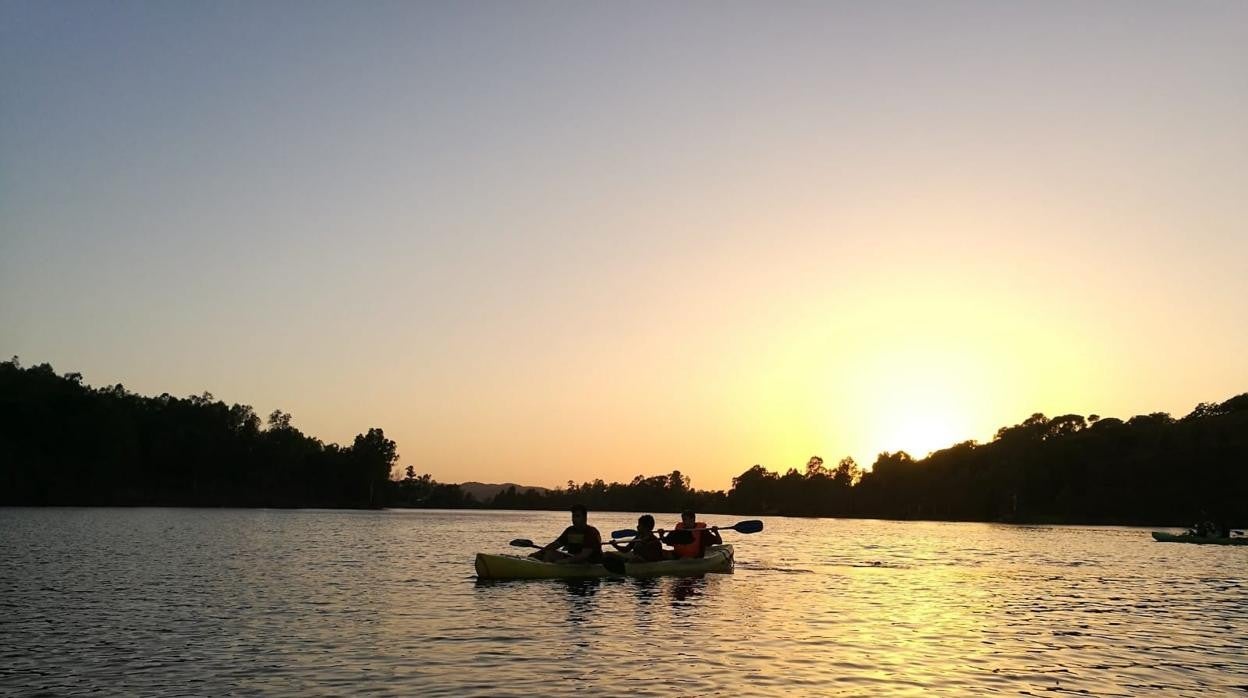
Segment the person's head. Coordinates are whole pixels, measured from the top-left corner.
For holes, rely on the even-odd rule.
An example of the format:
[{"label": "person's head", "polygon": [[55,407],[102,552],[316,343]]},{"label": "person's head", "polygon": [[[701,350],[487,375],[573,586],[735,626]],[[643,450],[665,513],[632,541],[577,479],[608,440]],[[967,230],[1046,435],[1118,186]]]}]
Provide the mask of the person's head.
[{"label": "person's head", "polygon": [[682,523],[688,526],[694,525],[696,521],[696,513],[691,509],[682,510],[681,517]]},{"label": "person's head", "polygon": [[647,514],[639,517],[637,524],[639,533],[645,533],[653,531],[655,526],[655,521],[652,515]]},{"label": "person's head", "polygon": [[584,526],[587,522],[587,508],[582,504],[575,504],[570,509],[573,526]]}]

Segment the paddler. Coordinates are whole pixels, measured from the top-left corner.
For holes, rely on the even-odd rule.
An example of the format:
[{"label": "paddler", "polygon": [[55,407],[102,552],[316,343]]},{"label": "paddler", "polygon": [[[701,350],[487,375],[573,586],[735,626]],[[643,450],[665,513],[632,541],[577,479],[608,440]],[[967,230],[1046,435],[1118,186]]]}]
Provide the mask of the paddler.
[{"label": "paddler", "polygon": [[694,538],[689,543],[673,544],[673,553],[676,558],[700,558],[704,556],[707,546],[722,544],[722,539],[718,533],[718,527],[708,528],[706,524],[697,520],[694,510],[684,510],[681,515],[681,522],[676,525],[675,530],[689,530]]},{"label": "paddler", "polygon": [[577,503],[570,508],[572,525],[565,529],[560,536],[542,549],[529,556],[544,561],[570,564],[581,563],[595,563],[602,560],[602,539],[598,529],[587,524],[587,507]]},{"label": "paddler", "polygon": [[639,517],[637,524],[637,535],[633,540],[622,545],[613,540],[609,542],[619,553],[630,554],[637,559],[649,562],[661,561],[672,557],[671,553],[663,549],[661,540],[654,534],[655,521],[653,516],[646,514]]},{"label": "paddler", "polygon": [[1216,520],[1208,515],[1206,511],[1202,510],[1198,521],[1191,531],[1192,535],[1199,537],[1222,538],[1229,537],[1230,534],[1229,529],[1221,519]]}]

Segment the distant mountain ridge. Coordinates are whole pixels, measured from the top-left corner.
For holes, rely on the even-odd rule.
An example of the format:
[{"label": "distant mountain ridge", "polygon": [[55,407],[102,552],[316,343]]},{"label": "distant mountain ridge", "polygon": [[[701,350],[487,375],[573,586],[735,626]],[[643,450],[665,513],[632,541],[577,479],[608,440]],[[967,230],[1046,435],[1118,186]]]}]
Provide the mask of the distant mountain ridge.
[{"label": "distant mountain ridge", "polygon": [[460,489],[466,494],[470,494],[479,502],[488,502],[500,492],[514,486],[519,494],[531,489],[535,490],[539,493],[544,495],[549,492],[549,488],[534,486],[528,486],[511,483],[494,484],[475,482],[466,482],[459,485]]}]

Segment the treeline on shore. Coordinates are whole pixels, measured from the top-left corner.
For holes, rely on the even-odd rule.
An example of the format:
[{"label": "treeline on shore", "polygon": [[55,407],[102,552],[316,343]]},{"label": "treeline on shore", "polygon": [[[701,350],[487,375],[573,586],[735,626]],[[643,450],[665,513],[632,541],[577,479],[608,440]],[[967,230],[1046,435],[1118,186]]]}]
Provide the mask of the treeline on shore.
[{"label": "treeline on shore", "polygon": [[120,384],[95,389],[83,384],[80,373],[57,374],[48,363],[23,369],[17,358],[0,364],[0,505],[61,505],[303,507],[383,507],[395,486],[389,475],[397,458],[396,445],[377,427],[357,435],[351,445],[326,444],[293,428],[290,414],[277,410],[268,416],[265,426],[249,405],[228,405],[209,394],[180,398],[170,396],[146,397],[130,392]]},{"label": "treeline on shore", "polygon": [[1038,413],[1019,424],[1000,429],[990,443],[964,442],[917,459],[903,452],[881,453],[868,471],[847,457],[831,467],[818,457],[780,474],[757,464],[734,478],[729,491],[699,490],[679,471],[612,484],[597,480],[545,491],[511,487],[479,502],[455,484],[439,483],[409,466],[398,480],[389,477],[398,459],[395,445],[376,427],[358,435],[350,446],[328,445],[293,428],[289,414],[275,410],[264,425],[249,406],[220,402],[208,394],[186,398],[138,396],[119,386],[90,388],[74,373],[58,376],[47,363],[24,369],[16,359],[0,364],[0,504],[376,507],[559,509],[582,502],[594,510],[671,512],[690,507],[706,513],[990,521],[1150,524],[1184,525],[1203,512],[1241,527],[1248,523],[1248,392],[1221,403],[1202,403],[1181,419],[1160,412],[1124,420],[1071,414],[1050,418]]},{"label": "treeline on shore", "polygon": [[1215,517],[1240,528],[1248,524],[1248,396],[1247,392],[1221,403],[1202,403],[1181,419],[1159,412],[1123,420],[1071,414],[1050,418],[1038,413],[1016,425],[1001,428],[990,443],[963,442],[916,459],[904,452],[881,453],[868,471],[847,457],[830,467],[818,456],[781,474],[756,464],[733,479],[729,491],[697,490],[680,471],[654,476],[637,475],[630,483],[595,481],[544,491],[511,487],[480,503],[454,485],[437,482],[409,467],[400,484],[396,506],[481,507],[500,509],[561,509],[580,502],[594,510],[672,512],[689,507],[705,513],[1016,522],[1189,525],[1199,517]]}]

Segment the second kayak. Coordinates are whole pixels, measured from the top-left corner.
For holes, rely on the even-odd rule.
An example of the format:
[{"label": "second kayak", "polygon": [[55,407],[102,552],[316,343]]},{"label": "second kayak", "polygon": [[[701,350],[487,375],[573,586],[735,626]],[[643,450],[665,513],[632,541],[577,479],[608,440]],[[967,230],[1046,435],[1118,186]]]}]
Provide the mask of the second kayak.
[{"label": "second kayak", "polygon": [[[569,579],[607,577],[614,574],[600,564],[562,564],[543,562],[525,556],[478,553],[474,562],[478,579],[549,579],[556,578]],[[697,575],[712,572],[732,572],[734,553],[732,545],[725,544],[708,547],[704,557],[653,562],[626,562],[625,575],[637,577]]]},{"label": "second kayak", "polygon": [[1188,534],[1174,534],[1156,531],[1151,533],[1155,541],[1162,542],[1171,542],[1201,544],[1226,545],[1248,545],[1248,537],[1243,536],[1235,537],[1208,537],[1196,536]]}]

